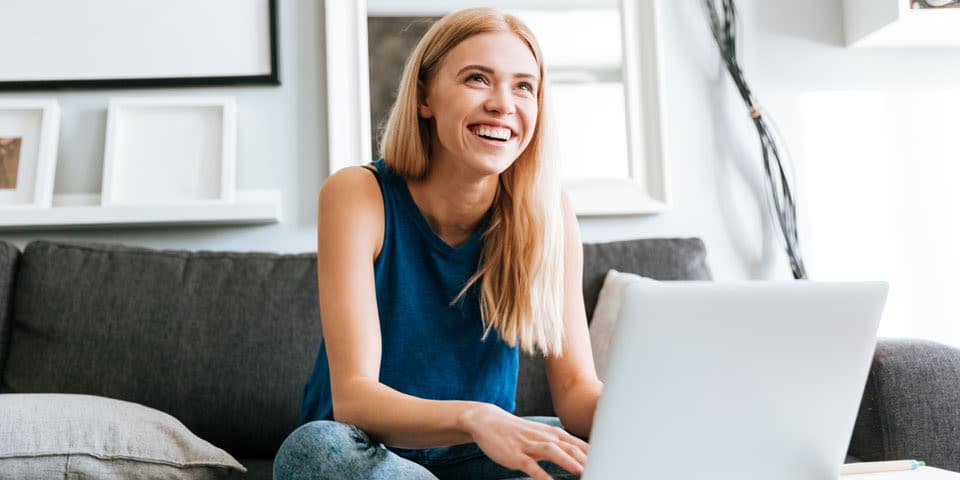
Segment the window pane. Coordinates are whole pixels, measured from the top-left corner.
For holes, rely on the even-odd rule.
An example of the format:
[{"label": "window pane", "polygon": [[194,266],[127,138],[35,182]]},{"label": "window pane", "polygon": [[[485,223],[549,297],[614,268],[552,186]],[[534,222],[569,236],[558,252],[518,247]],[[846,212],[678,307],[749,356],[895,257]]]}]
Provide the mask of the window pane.
[{"label": "window pane", "polygon": [[561,174],[563,178],[624,178],[628,176],[627,159],[627,149],[624,88],[622,83],[605,82],[572,84],[556,83],[551,85],[552,89],[561,157]]},{"label": "window pane", "polygon": [[621,45],[620,14],[617,6],[608,8],[583,8],[559,10],[519,10],[510,12],[523,20],[535,34],[540,45],[548,68],[581,67],[619,68],[622,62]]},{"label": "window pane", "polygon": [[890,291],[879,333],[883,336],[907,336],[931,339],[960,346],[960,307],[955,300],[960,288],[960,258],[956,253],[960,232],[960,191],[954,187],[960,179],[958,164],[960,140],[954,133],[960,118],[960,91],[912,92],[908,97],[894,92],[870,91],[862,92],[816,92],[802,98],[802,143],[805,153],[802,160],[805,216],[809,223],[807,246],[812,280],[845,280],[864,279],[889,280]]}]

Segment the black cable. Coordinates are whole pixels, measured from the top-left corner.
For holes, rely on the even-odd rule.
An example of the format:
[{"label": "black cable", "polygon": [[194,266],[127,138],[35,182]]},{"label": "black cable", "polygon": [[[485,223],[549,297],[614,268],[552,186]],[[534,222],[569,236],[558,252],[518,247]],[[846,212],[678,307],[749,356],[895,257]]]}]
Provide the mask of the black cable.
[{"label": "black cable", "polygon": [[737,57],[737,32],[738,20],[737,11],[733,0],[721,0],[723,17],[719,15],[714,0],[702,0],[714,40],[719,48],[720,54],[735,85],[746,105],[759,136],[768,190],[768,206],[780,230],[793,275],[795,279],[806,279],[806,271],[802,260],[797,232],[796,209],[790,180],[784,171],[783,163],[775,137],[771,132],[745,79]]}]

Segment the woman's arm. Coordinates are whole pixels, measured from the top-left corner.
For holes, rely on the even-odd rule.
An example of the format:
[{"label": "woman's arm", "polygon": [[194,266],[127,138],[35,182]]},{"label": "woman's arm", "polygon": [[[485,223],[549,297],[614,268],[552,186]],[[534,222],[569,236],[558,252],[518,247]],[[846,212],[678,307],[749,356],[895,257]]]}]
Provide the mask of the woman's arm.
[{"label": "woman's arm", "polygon": [[564,315],[565,333],[562,356],[545,358],[545,366],[554,406],[561,422],[567,430],[581,437],[588,437],[592,428],[594,413],[603,386],[597,377],[591,349],[582,291],[583,261],[582,244],[576,216],[565,194],[563,198],[564,226]]},{"label": "woman's arm", "polygon": [[376,297],[373,264],[379,253],[384,237],[384,213],[382,197],[374,175],[360,167],[344,169],[330,177],[321,188],[318,209],[318,290],[323,334],[329,363],[334,417],[336,421],[355,425],[380,441],[400,448],[426,448],[470,442],[471,438],[460,417],[469,408],[478,406],[478,402],[438,401],[426,400],[401,393],[380,383],[381,337]]}]

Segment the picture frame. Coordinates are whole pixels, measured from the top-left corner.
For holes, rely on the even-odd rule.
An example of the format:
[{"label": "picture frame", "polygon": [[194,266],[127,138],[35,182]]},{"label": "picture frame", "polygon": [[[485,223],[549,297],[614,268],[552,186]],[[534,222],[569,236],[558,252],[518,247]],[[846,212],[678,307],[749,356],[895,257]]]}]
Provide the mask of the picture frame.
[{"label": "picture frame", "polygon": [[[608,216],[656,214],[670,209],[668,155],[666,143],[663,72],[660,66],[663,57],[660,24],[660,0],[624,0],[617,2],[602,1],[617,5],[621,14],[623,74],[626,109],[628,163],[625,177],[566,179],[562,185],[578,216]],[[367,21],[369,12],[396,14],[434,15],[444,13],[436,2],[421,0],[399,4],[383,0],[344,0],[336,2],[325,2],[326,71],[338,74],[328,75],[326,103],[328,120],[328,175],[346,167],[366,162],[372,155],[373,133],[370,126],[371,112]],[[503,9],[519,9],[525,4],[540,5],[535,1],[486,0],[471,6],[490,6]],[[452,2],[441,7],[447,11],[468,6],[468,2]]]},{"label": "picture frame", "polygon": [[60,108],[58,102],[52,99],[1,99],[0,104],[0,209],[15,208],[46,208],[52,205],[60,126]]},{"label": "picture frame", "polygon": [[0,29],[0,45],[28,45],[30,48],[3,48],[4,61],[0,65],[0,91],[75,88],[129,88],[216,85],[279,85],[277,0],[167,0],[163,2],[130,2],[126,0],[97,0],[95,9],[87,3],[68,0],[3,0],[4,29]]},{"label": "picture frame", "polygon": [[145,98],[114,98],[109,101],[103,172],[101,206],[210,205],[232,203],[235,199],[236,131],[236,100],[232,97],[149,97]]}]

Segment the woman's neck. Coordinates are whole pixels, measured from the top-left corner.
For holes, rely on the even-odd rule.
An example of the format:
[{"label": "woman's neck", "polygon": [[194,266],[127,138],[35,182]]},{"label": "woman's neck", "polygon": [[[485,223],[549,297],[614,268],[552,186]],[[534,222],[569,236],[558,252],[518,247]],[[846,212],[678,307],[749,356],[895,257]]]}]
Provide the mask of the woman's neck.
[{"label": "woman's neck", "polygon": [[408,182],[408,188],[416,203],[434,232],[449,244],[456,246],[466,240],[476,231],[492,204],[496,193],[499,175],[480,177],[472,177],[461,169],[451,168],[448,162],[432,161],[430,171],[423,179]]}]

